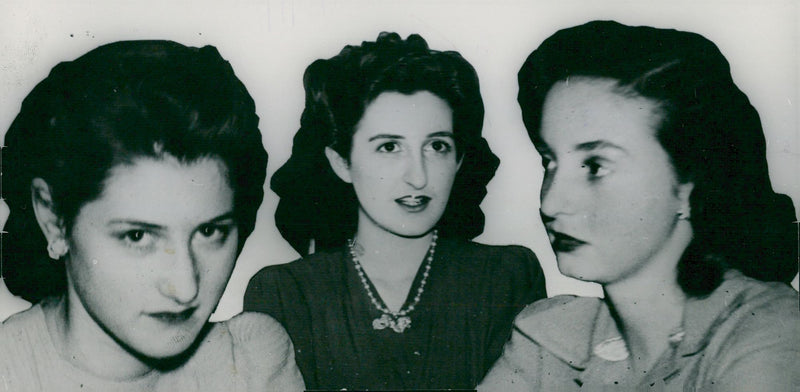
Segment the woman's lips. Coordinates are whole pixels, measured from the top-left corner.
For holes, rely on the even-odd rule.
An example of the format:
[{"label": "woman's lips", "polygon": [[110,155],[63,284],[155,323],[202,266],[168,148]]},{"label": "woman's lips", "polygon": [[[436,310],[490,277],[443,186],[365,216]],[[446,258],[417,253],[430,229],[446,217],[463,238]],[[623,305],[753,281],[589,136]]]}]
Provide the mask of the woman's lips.
[{"label": "woman's lips", "polygon": [[431,199],[430,197],[426,196],[409,196],[411,195],[395,199],[395,202],[408,211],[412,212],[416,212],[424,210],[427,206]]},{"label": "woman's lips", "polygon": [[571,252],[582,246],[587,244],[587,243],[565,234],[554,231],[549,231],[551,238],[551,243],[553,248],[555,252],[559,253],[560,252]]},{"label": "woman's lips", "polygon": [[177,312],[157,312],[149,313],[148,315],[153,318],[161,322],[168,324],[180,324],[185,322],[190,319],[197,307],[193,307]]}]

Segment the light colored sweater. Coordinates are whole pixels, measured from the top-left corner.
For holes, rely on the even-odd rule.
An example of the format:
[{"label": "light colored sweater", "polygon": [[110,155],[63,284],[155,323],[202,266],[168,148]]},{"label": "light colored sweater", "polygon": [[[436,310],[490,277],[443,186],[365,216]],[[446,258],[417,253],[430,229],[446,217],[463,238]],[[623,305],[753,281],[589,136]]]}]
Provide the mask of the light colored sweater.
[{"label": "light colored sweater", "polygon": [[40,304],[11,317],[0,326],[0,391],[101,391],[122,392],[147,391],[304,391],[302,379],[294,360],[294,351],[287,333],[274,319],[260,314],[244,313],[228,321],[214,324],[194,354],[182,366],[166,371],[155,370],[140,378],[123,381],[105,380],[81,368],[64,357],[57,351],[46,326],[45,315]]}]

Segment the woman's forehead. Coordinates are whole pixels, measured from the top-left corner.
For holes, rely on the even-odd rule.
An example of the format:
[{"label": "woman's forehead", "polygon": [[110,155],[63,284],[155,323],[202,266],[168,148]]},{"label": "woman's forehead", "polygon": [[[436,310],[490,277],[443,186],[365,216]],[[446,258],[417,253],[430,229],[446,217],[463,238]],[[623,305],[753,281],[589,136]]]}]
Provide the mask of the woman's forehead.
[{"label": "woman's forehead", "polygon": [[230,212],[233,207],[233,192],[228,183],[225,166],[220,159],[212,158],[205,158],[183,163],[171,155],[163,158],[138,158],[127,164],[119,164],[113,167],[103,185],[103,189],[99,197],[83,206],[80,213],[86,213],[90,208],[105,219],[132,219],[151,222],[178,222],[188,219],[193,221]]},{"label": "woman's forehead", "polygon": [[608,142],[618,145],[624,145],[636,139],[643,138],[655,140],[655,131],[661,120],[658,103],[653,100],[632,94],[623,93],[615,80],[579,77],[566,79],[553,85],[547,94],[543,105],[542,120],[538,144],[545,143],[551,148],[561,145],[571,148],[588,143]]},{"label": "woman's forehead", "polygon": [[363,132],[367,134],[390,134],[405,135],[410,134],[414,131],[437,132],[446,131],[453,132],[452,110],[447,102],[428,91],[418,91],[411,94],[405,94],[398,92],[385,92],[381,94],[368,105],[361,119],[356,127],[356,133]]}]

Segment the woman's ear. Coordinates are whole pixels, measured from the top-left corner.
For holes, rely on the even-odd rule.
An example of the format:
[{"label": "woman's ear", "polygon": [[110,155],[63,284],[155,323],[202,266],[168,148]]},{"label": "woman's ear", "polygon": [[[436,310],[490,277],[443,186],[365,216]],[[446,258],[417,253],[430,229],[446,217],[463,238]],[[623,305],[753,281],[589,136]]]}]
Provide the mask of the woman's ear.
[{"label": "woman's ear", "polygon": [[31,183],[32,203],[36,219],[49,244],[59,240],[65,239],[65,231],[63,227],[63,222],[56,212],[53,204],[50,187],[42,178],[34,178]]},{"label": "woman's ear", "polygon": [[343,181],[347,183],[351,183],[350,169],[348,161],[345,159],[337,152],[333,149],[329,147],[325,147],[325,154],[334,173]]}]

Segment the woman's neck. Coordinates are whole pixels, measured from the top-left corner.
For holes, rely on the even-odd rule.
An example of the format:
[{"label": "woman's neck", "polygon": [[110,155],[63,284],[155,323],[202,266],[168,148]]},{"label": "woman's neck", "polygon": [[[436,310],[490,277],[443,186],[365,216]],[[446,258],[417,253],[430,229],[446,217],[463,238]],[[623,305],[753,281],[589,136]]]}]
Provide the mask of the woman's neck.
[{"label": "woman's neck", "polygon": [[670,336],[679,330],[682,324],[686,297],[678,285],[671,282],[667,279],[641,287],[638,293],[612,292],[606,291],[606,296],[612,307],[612,312],[623,335],[630,353],[634,369],[640,374],[644,371],[649,371],[664,352],[668,349]]},{"label": "woman's neck", "polygon": [[355,237],[354,247],[360,262],[371,278],[378,278],[390,280],[408,278],[413,278],[428,252],[432,239],[432,231],[418,237],[403,237],[392,233],[374,225],[359,224]]},{"label": "woman's neck", "polygon": [[49,307],[43,308],[49,332],[54,345],[61,357],[78,367],[103,379],[119,381],[136,379],[145,375],[153,369],[127,351],[101,328],[85,310],[82,306],[70,306],[79,300],[73,291],[69,289],[69,293],[61,297],[56,303]]},{"label": "woman's neck", "polygon": [[393,311],[398,311],[404,303],[416,275],[420,267],[425,260],[432,242],[433,231],[419,237],[403,237],[389,232],[373,224],[364,224],[360,223],[355,238],[353,247],[359,262],[368,278],[372,283],[386,306]]},{"label": "woman's neck", "polygon": [[667,242],[662,250],[640,269],[631,275],[612,284],[604,284],[604,292],[629,350],[634,369],[640,374],[644,371],[649,371],[662,354],[668,349],[670,336],[680,328],[683,322],[683,313],[687,297],[677,282],[677,264],[692,238],[691,228],[686,224],[676,228],[676,232]]}]

